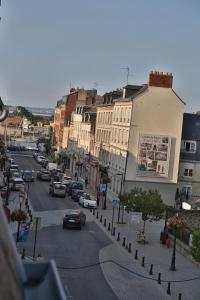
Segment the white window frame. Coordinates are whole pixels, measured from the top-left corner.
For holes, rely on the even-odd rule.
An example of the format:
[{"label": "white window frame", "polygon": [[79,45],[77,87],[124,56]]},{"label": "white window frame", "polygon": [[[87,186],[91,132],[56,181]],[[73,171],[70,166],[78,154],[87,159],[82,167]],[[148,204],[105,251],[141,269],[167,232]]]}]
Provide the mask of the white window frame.
[{"label": "white window frame", "polygon": [[[183,143],[183,152],[186,153],[196,153],[196,141],[190,140],[184,140]],[[186,144],[189,143],[190,145],[190,149],[188,152],[186,149]],[[193,145],[193,148],[192,146],[193,149],[191,149],[191,145]]]}]

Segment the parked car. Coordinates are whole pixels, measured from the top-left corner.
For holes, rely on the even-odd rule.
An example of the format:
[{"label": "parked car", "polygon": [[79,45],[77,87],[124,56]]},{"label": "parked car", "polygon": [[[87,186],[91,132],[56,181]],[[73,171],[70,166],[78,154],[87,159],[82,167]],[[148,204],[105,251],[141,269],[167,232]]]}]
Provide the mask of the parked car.
[{"label": "parked car", "polygon": [[57,163],[52,162],[48,162],[47,166],[45,167],[50,171],[56,170],[58,166]]},{"label": "parked car", "polygon": [[11,190],[16,191],[20,190],[24,190],[24,182],[22,178],[15,177],[13,178],[12,179],[10,183],[10,186]]},{"label": "parked car", "polygon": [[60,181],[64,182],[62,183],[64,184],[70,181],[72,181],[72,177],[68,176],[64,174],[63,174],[61,175],[60,176]]},{"label": "parked car", "polygon": [[97,203],[96,200],[92,198],[89,194],[85,193],[79,198],[79,204],[86,208],[91,208],[95,209],[97,207]]},{"label": "parked car", "polygon": [[51,181],[51,174],[48,170],[44,169],[40,169],[37,173],[37,178],[38,180],[47,181]]},{"label": "parked car", "polygon": [[42,163],[40,163],[43,168],[46,168],[48,164],[49,159],[48,161],[48,159],[45,159],[40,162]]},{"label": "parked car", "polygon": [[85,225],[86,221],[86,216],[83,211],[77,210],[69,210],[65,215],[63,219],[63,229],[69,227],[75,227],[80,229]]},{"label": "parked car", "polygon": [[75,189],[83,190],[83,183],[81,182],[75,181],[74,183],[73,181],[71,185],[70,183],[68,190],[68,194],[71,195],[72,190]]},{"label": "parked car", "polygon": [[9,168],[11,172],[14,171],[20,172],[19,171],[19,166],[16,164],[11,164]]},{"label": "parked car", "polygon": [[59,181],[60,183],[60,173],[62,173],[60,169],[55,169],[57,170],[52,170],[51,172],[52,180],[55,181]]},{"label": "parked car", "polygon": [[60,182],[52,182],[51,184],[50,182],[49,191],[50,195],[55,196],[65,197],[66,195],[66,189],[65,185],[64,185]]},{"label": "parked car", "polygon": [[34,171],[28,170],[24,170],[26,171],[22,171],[22,177],[25,182],[33,182],[35,178],[34,175]]},{"label": "parked car", "polygon": [[36,161],[40,164],[45,160],[47,159],[43,156],[39,155],[38,155],[36,160],[38,160]]},{"label": "parked car", "polygon": [[81,197],[84,193],[84,191],[83,190],[73,189],[72,188],[71,197],[75,202],[79,202],[79,201],[80,195]]}]

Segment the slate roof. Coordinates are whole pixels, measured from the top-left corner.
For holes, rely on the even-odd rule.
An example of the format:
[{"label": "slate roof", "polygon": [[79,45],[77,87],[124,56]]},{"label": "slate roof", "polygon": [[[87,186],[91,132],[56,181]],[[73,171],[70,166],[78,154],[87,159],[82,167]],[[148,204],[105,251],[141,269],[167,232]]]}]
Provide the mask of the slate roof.
[{"label": "slate roof", "polygon": [[185,113],[183,119],[182,140],[200,140],[200,115],[196,114]]}]

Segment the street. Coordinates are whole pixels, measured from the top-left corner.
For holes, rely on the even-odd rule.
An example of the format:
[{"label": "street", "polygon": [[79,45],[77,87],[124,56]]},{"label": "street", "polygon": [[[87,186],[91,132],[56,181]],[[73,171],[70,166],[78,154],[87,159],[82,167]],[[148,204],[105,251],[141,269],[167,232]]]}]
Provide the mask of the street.
[{"label": "street", "polygon": [[[38,231],[36,254],[39,254],[45,257],[45,259],[55,259],[65,288],[70,292],[71,299],[117,299],[117,298],[104,278],[99,261],[99,251],[111,243],[111,241],[99,227],[93,222],[88,221],[82,230],[63,230],[61,225],[44,227]],[[62,210],[69,208],[75,208],[79,205],[71,201],[70,197],[62,198],[51,197],[49,194],[49,182],[36,181],[30,184],[29,191],[29,200],[36,214],[38,211],[40,214],[50,212],[50,216],[53,217],[53,211],[57,212],[60,211],[60,215],[62,215]],[[12,157],[19,166],[21,170],[29,169],[32,170],[36,170],[40,169],[40,165],[37,164],[31,156],[25,156],[21,153],[13,153]],[[21,248],[26,248],[27,255],[32,256],[33,250],[34,232],[30,232],[28,241],[20,245]],[[97,263],[95,266],[85,268],[83,267]],[[70,270],[66,269],[70,267],[78,269]]]}]

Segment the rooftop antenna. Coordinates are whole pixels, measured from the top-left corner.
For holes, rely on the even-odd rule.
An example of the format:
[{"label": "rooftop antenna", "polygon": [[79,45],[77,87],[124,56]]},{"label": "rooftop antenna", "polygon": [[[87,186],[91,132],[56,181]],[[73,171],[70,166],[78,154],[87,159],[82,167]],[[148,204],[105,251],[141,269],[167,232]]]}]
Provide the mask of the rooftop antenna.
[{"label": "rooftop antenna", "polygon": [[134,76],[130,74],[130,67],[128,66],[125,67],[120,69],[126,70],[127,73],[126,78],[126,83],[128,86],[129,78],[130,76]]}]

